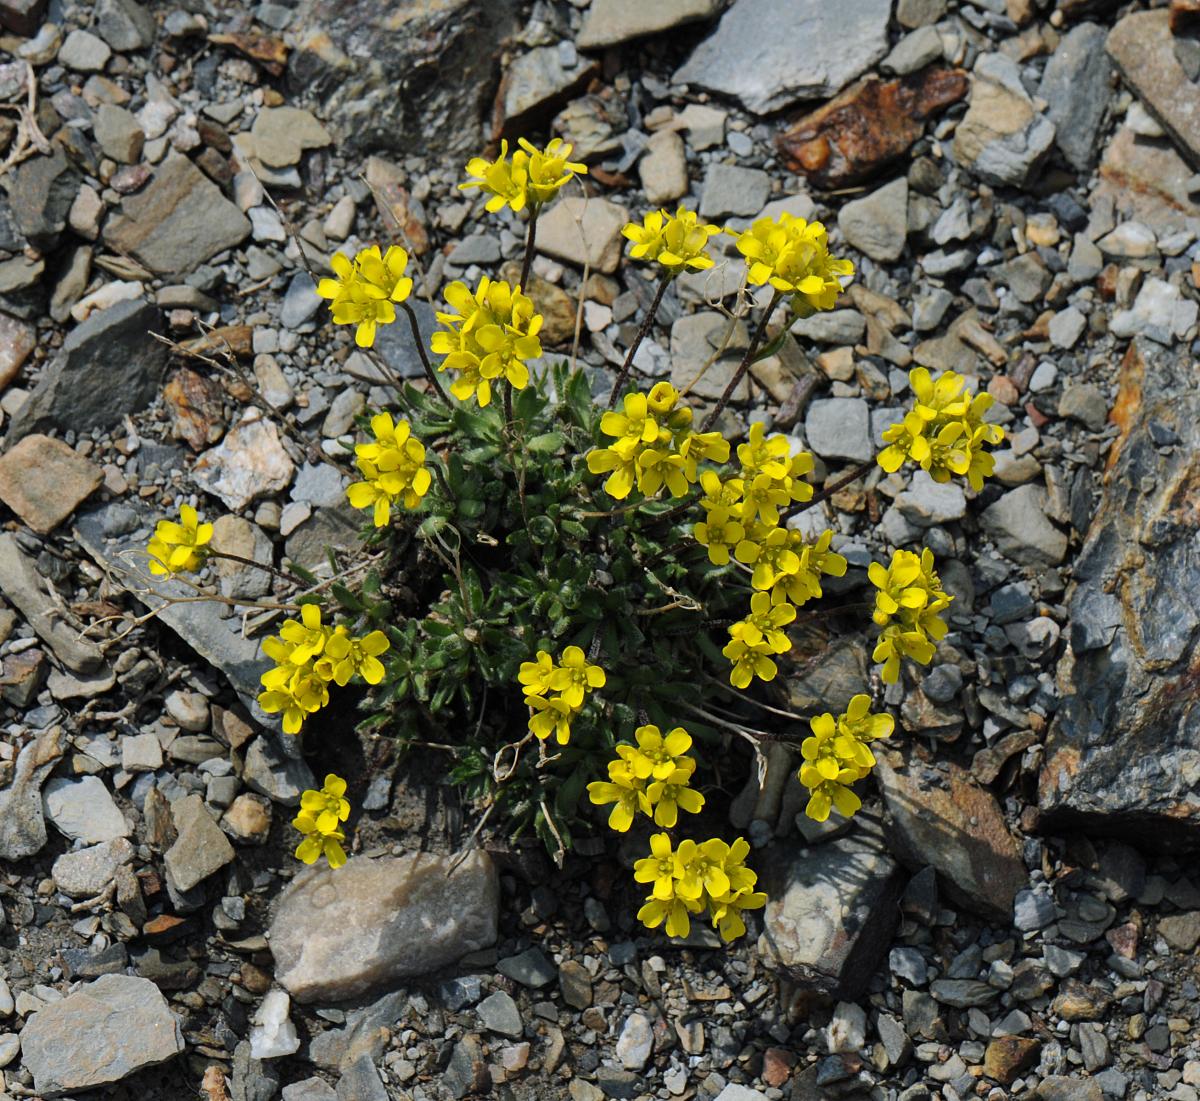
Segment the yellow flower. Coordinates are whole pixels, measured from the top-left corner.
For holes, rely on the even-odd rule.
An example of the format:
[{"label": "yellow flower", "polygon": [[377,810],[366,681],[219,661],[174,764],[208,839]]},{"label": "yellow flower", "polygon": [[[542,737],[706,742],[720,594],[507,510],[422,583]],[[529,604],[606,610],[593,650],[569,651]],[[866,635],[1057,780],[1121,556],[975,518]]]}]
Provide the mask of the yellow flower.
[{"label": "yellow flower", "polygon": [[531,710],[528,728],[539,740],[546,740],[553,732],[559,745],[566,745],[569,741],[571,732],[570,723],[579,710],[573,707],[561,696],[545,696],[527,695],[524,700]]},{"label": "yellow flower", "polygon": [[926,547],[920,555],[902,550],[895,551],[889,568],[873,562],[867,574],[878,590],[873,620],[882,629],[873,654],[873,660],[883,663],[882,678],[886,683],[895,683],[898,678],[901,659],[907,656],[921,664],[928,664],[935,652],[934,642],[944,637],[948,628],[939,615],[953,599],[942,590],[940,580],[935,570],[933,552]]},{"label": "yellow flower", "polygon": [[377,656],[389,650],[390,642],[382,631],[376,630],[360,638],[352,638],[345,626],[337,626],[327,640],[322,657],[316,661],[315,669],[326,681],[332,681],[340,686],[346,685],[353,676],[360,676],[366,684],[375,685],[382,681],[385,670]]},{"label": "yellow flower", "polygon": [[654,824],[670,829],[676,825],[679,809],[691,813],[699,813],[704,803],[704,797],[689,786],[696,762],[690,758],[683,758],[665,779],[655,780],[647,786],[646,797],[654,808]]},{"label": "yellow flower", "polygon": [[799,773],[800,781],[812,792],[805,814],[817,821],[826,821],[833,806],[846,817],[852,816],[861,807],[861,801],[850,786],[867,775],[876,763],[867,742],[889,736],[894,728],[894,720],[887,714],[874,715],[869,712],[870,698],[863,693],[852,698],[845,712],[836,719],[830,712],[809,719],[812,735],[803,742],[801,750],[804,761]]},{"label": "yellow flower", "polygon": [[665,833],[651,834],[650,841],[651,855],[634,862],[634,878],[637,883],[653,883],[652,897],[662,900],[674,898],[677,862],[669,835]]},{"label": "yellow flower", "polygon": [[646,214],[641,225],[630,221],[622,230],[623,235],[633,243],[629,253],[632,258],[657,263],[672,277],[687,269],[700,270],[711,268],[714,262],[707,250],[708,239],[721,232],[719,227],[701,222],[697,214],[680,206],[673,216],[663,209]]},{"label": "yellow flower", "polygon": [[370,246],[359,251],[353,262],[341,253],[335,253],[329,262],[336,278],[324,278],[318,283],[317,294],[329,300],[334,324],[357,324],[356,343],[361,347],[373,347],[377,324],[389,324],[395,320],[394,303],[404,302],[411,293],[412,279],[404,275],[408,260],[407,251],[397,246],[390,246],[382,257],[378,246]]},{"label": "yellow flower", "polygon": [[651,816],[653,812],[646,795],[644,782],[635,777],[625,761],[618,759],[608,763],[609,781],[593,781],[587,785],[590,803],[600,806],[614,804],[608,820],[609,827],[618,832],[627,832],[638,812]]},{"label": "yellow flower", "polygon": [[810,223],[784,212],[775,220],[765,217],[754,222],[750,228],[740,233],[730,231],[737,239],[737,247],[747,261],[749,282],[757,287],[769,283],[775,290],[792,296],[792,310],[803,317],[817,310],[833,309],[842,287],[839,277],[854,275],[852,261],[832,257],[828,249],[826,229],[819,221]]},{"label": "yellow flower", "polygon": [[480,157],[471,158],[465,169],[474,179],[458,184],[459,190],[478,189],[490,195],[485,208],[495,214],[507,205],[516,213],[525,208],[527,197],[527,156],[517,153],[512,163],[508,159],[508,141],[502,140],[500,157],[493,161]]},{"label": "yellow flower", "polygon": [[295,665],[302,665],[318,655],[323,649],[330,630],[322,624],[321,606],[311,603],[301,606],[301,620],[287,620],[281,625],[279,633],[281,639],[292,647],[288,660]]},{"label": "yellow flower", "polygon": [[752,646],[765,641],[772,653],[783,653],[791,649],[791,642],[782,628],[795,620],[796,609],[788,603],[772,603],[771,593],[760,591],[751,595],[751,610],[742,620],[730,626],[729,631],[732,637],[742,639]]},{"label": "yellow flower", "polygon": [[212,523],[200,523],[196,509],[186,504],[180,507],[180,522],[162,520],[158,522],[153,536],[148,543],[147,552],[150,556],[149,569],[154,576],[168,576],[183,572],[195,572],[203,564],[206,554],[205,548],[212,538],[214,528]]},{"label": "yellow flower", "polygon": [[525,361],[539,357],[542,351],[538,335],[544,322],[530,298],[521,293],[521,287],[484,277],[474,292],[459,280],[446,286],[444,296],[453,311],[439,312],[436,318],[447,328],[432,335],[431,351],[444,357],[438,371],[450,370],[458,374],[449,391],[461,401],[474,396],[482,408],[491,402],[491,383],[503,377],[518,391],[528,386],[529,372]]},{"label": "yellow flower", "polygon": [[741,914],[743,910],[763,908],[767,901],[766,893],[744,890],[729,893],[719,898],[711,898],[709,902],[709,910],[713,925],[717,928],[722,939],[727,943],[743,935],[747,930]]},{"label": "yellow flower", "polygon": [[772,681],[779,670],[771,657],[772,651],[765,639],[753,644],[749,643],[743,638],[734,637],[723,647],[722,654],[732,662],[730,681],[733,686],[742,689],[748,687],[752,680],[756,677],[764,681]]},{"label": "yellow flower", "polygon": [[527,179],[526,188],[529,201],[540,205],[552,200],[562,186],[568,182],[577,174],[587,174],[587,165],[569,160],[573,146],[559,138],[551,139],[544,150],[540,150],[524,138],[518,138],[520,149],[514,153],[514,164],[520,157],[525,156],[523,164]]},{"label": "yellow flower", "polygon": [[297,734],[308,715],[317,711],[328,704],[329,697],[327,682],[316,673],[312,661],[298,666],[279,666],[263,674],[260,680],[266,690],[257,697],[257,701],[264,711],[271,714],[282,712],[282,730],[288,734]]},{"label": "yellow flower", "polygon": [[551,656],[547,651],[538,650],[535,661],[522,663],[518,673],[518,681],[523,687],[523,692],[527,695],[544,695],[551,691],[551,680],[555,671],[554,663]]},{"label": "yellow flower", "polygon": [[326,776],[324,786],[320,791],[308,790],[302,794],[299,812],[292,825],[305,836],[295,851],[296,857],[306,864],[314,864],[323,854],[332,868],[341,867],[347,860],[341,844],[345,838],[340,824],[349,817],[350,805],[344,797],[347,781],[331,773]]},{"label": "yellow flower", "polygon": [[808,543],[798,531],[789,530],[789,543],[800,557],[800,568],[795,573],[778,577],[771,590],[772,601],[776,603],[790,602],[798,608],[810,599],[823,597],[820,580],[823,575],[841,577],[845,575],[847,568],[847,558],[830,549],[833,532],[827,528],[815,543]]},{"label": "yellow flower", "polygon": [[664,736],[658,727],[652,724],[639,727],[635,730],[636,748],[625,745],[617,745],[616,750],[629,767],[633,775],[639,779],[665,780],[670,777],[680,768],[694,767],[694,762],[684,756],[693,743],[691,737],[683,727],[674,728]]},{"label": "yellow flower", "polygon": [[586,693],[596,688],[603,687],[606,682],[605,672],[599,666],[588,663],[582,649],[577,646],[568,646],[564,650],[560,660],[561,664],[554,671],[550,680],[551,689],[559,693],[570,708],[581,708]]},{"label": "yellow flower", "polygon": [[767,528],[762,525],[755,525],[737,546],[734,553],[738,561],[753,566],[751,584],[757,590],[769,590],[782,578],[798,573],[800,566],[800,558],[793,548],[789,530],[782,528]]},{"label": "yellow flower", "polygon": [[730,882],[725,866],[729,853],[729,846],[719,839],[712,839],[699,844],[690,838],[680,842],[674,874],[676,880],[675,891],[684,898],[699,899],[706,893],[712,896],[725,895],[730,889]]},{"label": "yellow flower", "polygon": [[700,500],[701,507],[708,513],[716,509],[724,509],[740,517],[742,501],[743,484],[741,478],[732,478],[723,481],[715,471],[709,470],[701,473],[699,479],[703,494]]},{"label": "yellow flower", "polygon": [[742,541],[745,535],[745,529],[741,523],[731,518],[727,508],[713,508],[707,514],[705,520],[697,523],[693,528],[693,535],[699,543],[707,548],[709,561],[716,566],[724,566],[729,563],[731,551]]},{"label": "yellow flower", "polygon": [[689,911],[698,913],[702,908],[699,902],[676,896],[669,900],[663,900],[651,896],[638,911],[637,917],[647,928],[654,929],[665,923],[665,930],[668,936],[684,938],[690,934],[690,924]]},{"label": "yellow flower", "polygon": [[372,417],[371,424],[374,442],[356,445],[356,463],[365,480],[351,484],[347,489],[347,496],[352,507],[372,510],[374,526],[385,527],[390,519],[390,508],[398,502],[407,510],[416,509],[432,484],[432,476],[424,464],[426,453],[423,444],[411,435],[410,423],[404,419],[394,423],[390,413],[382,412]]}]

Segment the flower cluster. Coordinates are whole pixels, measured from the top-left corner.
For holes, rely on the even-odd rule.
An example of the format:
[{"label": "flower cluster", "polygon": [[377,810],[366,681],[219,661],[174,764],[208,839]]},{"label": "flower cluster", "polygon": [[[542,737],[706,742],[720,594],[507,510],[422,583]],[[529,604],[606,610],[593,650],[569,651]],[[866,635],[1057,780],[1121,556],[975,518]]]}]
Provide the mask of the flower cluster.
[{"label": "flower cluster", "polygon": [[394,304],[404,302],[412,292],[413,280],[404,274],[408,263],[408,254],[403,248],[391,245],[382,256],[378,246],[370,246],[359,251],[352,261],[341,253],[335,253],[330,262],[335,278],[321,279],[316,290],[319,296],[329,300],[334,324],[356,324],[355,338],[357,346],[369,348],[374,345],[377,325],[393,323],[396,317]]},{"label": "flower cluster", "polygon": [[543,351],[538,336],[544,320],[529,297],[521,293],[521,287],[484,277],[473,293],[461,280],[450,283],[443,292],[451,311],[437,312],[437,320],[447,328],[432,335],[431,348],[435,355],[444,356],[438,371],[451,370],[456,376],[449,389],[455,397],[464,401],[474,396],[482,408],[490,403],[492,383],[502,378],[518,391],[528,385],[529,371],[525,361],[539,357]]},{"label": "flower cluster", "polygon": [[615,804],[609,816],[609,827],[619,832],[627,832],[638,812],[653,818],[655,824],[665,828],[675,827],[680,809],[690,813],[698,813],[704,804],[703,796],[689,786],[697,764],[694,759],[685,755],[692,744],[692,738],[683,727],[674,728],[664,736],[656,725],[644,725],[635,731],[636,747],[623,743],[616,746],[617,758],[608,764],[609,780],[592,782],[588,786],[590,802],[597,805]]},{"label": "flower cluster", "polygon": [[362,637],[353,637],[345,626],[323,625],[321,609],[317,604],[304,604],[300,620],[285,620],[278,635],[263,640],[262,650],[276,664],[259,678],[264,690],[258,697],[258,703],[266,713],[281,713],[284,733],[297,734],[307,717],[327,704],[329,699],[328,686],[333,683],[343,687],[356,675],[368,684],[379,684],[385,674],[378,656],[388,650],[390,643],[382,631],[375,630]]},{"label": "flower cluster", "polygon": [[861,807],[861,801],[851,788],[854,783],[866,777],[875,764],[875,758],[869,747],[871,741],[889,736],[895,727],[891,715],[870,713],[870,699],[865,693],[853,696],[845,712],[835,718],[828,712],[810,719],[812,734],[802,744],[803,763],[799,772],[800,782],[811,791],[805,814],[819,822],[826,822],[832,807],[848,818]]},{"label": "flower cluster", "polygon": [[389,413],[383,412],[372,417],[371,426],[374,442],[356,445],[356,462],[365,481],[353,483],[346,489],[349,502],[355,508],[372,510],[374,526],[381,527],[388,525],[391,507],[398,502],[406,509],[416,509],[431,485],[431,472],[424,466],[425,448],[411,433],[410,425],[405,419],[395,423]]},{"label": "flower cluster", "polygon": [[627,497],[635,486],[646,498],[655,497],[665,485],[673,497],[683,497],[699,476],[698,463],[704,460],[726,462],[729,455],[729,445],[718,432],[698,433],[692,430],[692,409],[679,403],[679,393],[669,382],[659,382],[646,394],[635,392],[627,394],[623,401],[623,411],[610,410],[601,417],[600,431],[616,441],[607,448],[595,448],[587,454],[588,469],[594,474],[609,473],[603,488],[612,497],[619,500]]},{"label": "flower cluster", "polygon": [[709,238],[722,232],[719,227],[700,221],[697,213],[680,206],[674,216],[663,210],[648,213],[640,226],[633,222],[626,224],[622,231],[623,235],[633,243],[629,253],[632,258],[658,264],[672,278],[685,270],[704,270],[712,267],[714,262],[707,250]]},{"label": "flower cluster", "polygon": [[751,595],[751,611],[742,619],[729,627],[730,640],[721,652],[732,664],[730,680],[734,687],[747,688],[754,677],[768,682],[777,674],[777,667],[771,656],[789,651],[792,643],[782,628],[796,619],[796,608],[788,602],[773,603],[770,594],[760,591]]},{"label": "flower cluster", "polygon": [[214,528],[212,523],[200,523],[196,508],[185,504],[180,507],[180,521],[161,520],[157,523],[154,534],[148,543],[147,552],[150,557],[148,568],[154,576],[168,576],[184,572],[194,572],[201,567],[207,555],[207,545],[211,540]]},{"label": "flower cluster", "polygon": [[792,311],[800,316],[810,316],[814,311],[833,309],[842,290],[840,277],[854,275],[853,262],[835,258],[829,252],[825,227],[820,222],[809,222],[785,212],[776,219],[764,217],[757,220],[744,232],[729,231],[737,238],[736,247],[747,261],[749,283],[758,287],[769,283],[776,291],[790,296]]},{"label": "flower cluster", "polygon": [[606,673],[599,666],[590,664],[580,646],[565,647],[557,665],[547,651],[539,650],[534,661],[522,663],[518,675],[530,713],[529,730],[540,740],[545,740],[553,733],[558,744],[566,745],[570,738],[570,724],[582,708],[588,693],[606,684]]},{"label": "flower cluster", "polygon": [[502,141],[500,156],[492,162],[479,156],[468,161],[466,170],[472,179],[458,185],[460,190],[479,189],[490,196],[485,207],[494,214],[508,205],[516,214],[527,206],[535,208],[552,200],[562,186],[578,174],[587,174],[585,164],[569,161],[572,146],[558,138],[552,139],[542,151],[521,137],[510,161],[508,157],[508,141]]},{"label": "flower cluster", "polygon": [[994,458],[983,447],[1000,443],[1004,437],[1004,429],[983,419],[993,402],[991,395],[982,393],[972,397],[965,389],[965,378],[951,370],[944,371],[935,382],[927,369],[920,367],[909,371],[909,382],[914,395],[914,406],[901,420],[881,433],[888,446],[878,455],[878,463],[887,473],[893,473],[909,459],[929,473],[935,482],[945,483],[954,475],[965,476],[976,493],[994,470]]},{"label": "flower cluster", "polygon": [[346,837],[340,825],[348,819],[351,806],[344,796],[347,786],[345,779],[331,773],[326,776],[322,790],[307,790],[301,795],[300,809],[293,822],[294,828],[304,835],[294,854],[303,863],[311,865],[324,855],[332,869],[346,864],[346,855],[342,845]]},{"label": "flower cluster", "polygon": [[746,928],[741,914],[744,910],[761,908],[766,902],[766,895],[754,890],[758,875],[743,864],[751,847],[740,837],[731,846],[716,838],[699,843],[687,838],[675,849],[668,834],[658,833],[650,836],[650,855],[635,862],[634,877],[638,883],[653,884],[652,892],[638,912],[639,919],[651,930],[663,924],[669,937],[688,937],[690,930],[690,915],[705,911],[725,942],[729,942],[745,933]]},{"label": "flower cluster", "polygon": [[878,590],[873,620],[882,629],[873,654],[873,660],[884,663],[882,678],[886,684],[898,681],[901,658],[909,657],[921,664],[928,664],[934,656],[936,642],[945,636],[948,627],[938,614],[949,606],[952,598],[944,592],[935,569],[933,552],[926,547],[920,554],[902,550],[895,551],[889,568],[875,562],[868,568],[869,579]]}]

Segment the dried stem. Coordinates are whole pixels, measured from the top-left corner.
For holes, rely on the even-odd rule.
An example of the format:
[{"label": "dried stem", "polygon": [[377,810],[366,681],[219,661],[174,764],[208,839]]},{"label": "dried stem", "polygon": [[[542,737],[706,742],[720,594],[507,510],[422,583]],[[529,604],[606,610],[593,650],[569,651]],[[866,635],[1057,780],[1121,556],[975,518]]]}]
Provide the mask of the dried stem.
[{"label": "dried stem", "polygon": [[415,312],[406,300],[401,305],[409,320],[413,338],[421,360],[427,378],[443,403],[449,408],[452,408],[452,404],[446,394],[432,366],[425,349]]},{"label": "dried stem", "polygon": [[769,303],[760,318],[741,362],[717,403],[704,422],[700,432],[707,432],[718,418],[747,372],[760,345],[770,318],[782,297],[782,292],[775,290]]},{"label": "dried stem", "polygon": [[658,285],[651,305],[630,347],[611,391],[607,407],[609,409],[613,408],[628,377],[636,352],[652,327],[658,310],[667,287],[671,280],[671,274],[665,274]]},{"label": "dried stem", "polygon": [[781,515],[785,518],[796,515],[828,499],[843,488],[869,472],[876,464],[876,459],[872,458],[853,468],[846,474],[826,486],[809,500],[792,507]]},{"label": "dried stem", "polygon": [[269,564],[258,562],[252,559],[231,553],[212,549],[210,546],[207,550],[208,557],[222,559],[267,572],[279,579],[291,584],[302,586],[306,584],[303,580],[287,571],[281,570]]}]

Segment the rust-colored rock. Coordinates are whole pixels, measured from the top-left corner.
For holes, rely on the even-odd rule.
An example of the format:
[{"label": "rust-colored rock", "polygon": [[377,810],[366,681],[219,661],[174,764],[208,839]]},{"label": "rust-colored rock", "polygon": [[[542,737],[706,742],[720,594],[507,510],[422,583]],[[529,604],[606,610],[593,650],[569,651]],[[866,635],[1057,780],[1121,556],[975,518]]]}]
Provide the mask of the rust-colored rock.
[{"label": "rust-colored rock", "polygon": [[1040,1055],[1041,1042],[1035,1038],[1012,1036],[1006,1036],[991,1041],[986,1049],[983,1067],[984,1074],[1002,1085],[1009,1085],[1015,1078],[1033,1065]]},{"label": "rust-colored rock", "polygon": [[220,33],[208,35],[208,40],[213,44],[229,46],[247,58],[260,64],[264,70],[274,76],[281,76],[288,57],[288,47],[282,39],[273,36],[251,33]]},{"label": "rust-colored rock", "polygon": [[1200,0],[1171,0],[1169,10],[1169,25],[1171,32],[1177,34],[1191,32],[1200,29]]},{"label": "rust-colored rock", "polygon": [[224,411],[221,387],[219,383],[188,368],[181,368],[174,373],[164,387],[163,396],[171,415],[173,435],[182,439],[195,451],[199,451],[219,441],[224,431]]},{"label": "rust-colored rock", "polygon": [[252,341],[252,327],[248,325],[236,324],[209,330],[199,337],[181,344],[183,351],[201,356],[247,358],[253,354]]},{"label": "rust-colored rock", "polygon": [[385,229],[390,236],[399,236],[404,246],[417,255],[423,255],[429,251],[430,244],[427,230],[421,215],[420,206],[412,200],[409,192],[401,182],[405,177],[400,167],[381,157],[373,156],[368,159],[365,173],[367,185],[371,188]]},{"label": "rust-colored rock", "polygon": [[964,70],[948,68],[929,68],[889,82],[871,76],[855,84],[824,106],[802,118],[779,138],[779,146],[789,166],[818,187],[835,188],[864,181],[885,165],[901,157],[923,133],[925,121],[965,96],[970,84]]}]

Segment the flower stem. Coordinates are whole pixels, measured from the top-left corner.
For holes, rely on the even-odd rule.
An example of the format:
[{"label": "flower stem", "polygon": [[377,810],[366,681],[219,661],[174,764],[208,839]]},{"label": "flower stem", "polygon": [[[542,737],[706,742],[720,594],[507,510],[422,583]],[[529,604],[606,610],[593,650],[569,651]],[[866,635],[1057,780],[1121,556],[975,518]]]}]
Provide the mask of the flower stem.
[{"label": "flower stem", "polygon": [[796,515],[826,500],[843,488],[869,472],[876,464],[876,459],[872,458],[860,464],[841,477],[826,486],[809,500],[792,507],[783,514],[784,518]]},{"label": "flower stem", "polygon": [[446,394],[432,366],[425,349],[415,312],[406,300],[401,305],[409,320],[411,330],[426,376],[440,399],[448,408],[452,408],[452,404]]},{"label": "flower stem", "polygon": [[528,294],[527,286],[532,262],[535,251],[536,236],[538,217],[540,210],[540,204],[534,204],[530,209],[530,213],[520,278],[520,286],[522,293]]},{"label": "flower stem", "polygon": [[290,584],[297,585],[307,584],[299,578],[286,571],[280,570],[272,565],[263,563],[238,555],[227,552],[218,551],[209,547],[207,551],[207,557],[226,560],[266,572]]},{"label": "flower stem", "polygon": [[751,364],[765,334],[767,324],[782,296],[781,292],[776,290],[757,324],[745,353],[738,367],[717,403],[704,422],[700,432],[707,432],[718,418],[747,372]]},{"label": "flower stem", "polygon": [[669,273],[664,275],[658,286],[650,308],[639,329],[628,351],[610,395],[607,408],[612,410],[628,377],[634,356],[653,324],[664,294],[672,277]]}]

